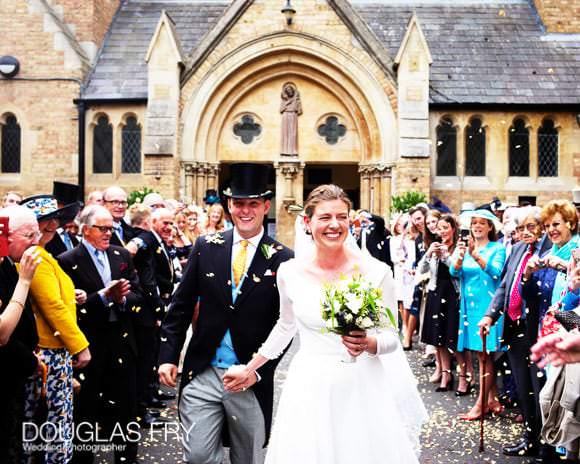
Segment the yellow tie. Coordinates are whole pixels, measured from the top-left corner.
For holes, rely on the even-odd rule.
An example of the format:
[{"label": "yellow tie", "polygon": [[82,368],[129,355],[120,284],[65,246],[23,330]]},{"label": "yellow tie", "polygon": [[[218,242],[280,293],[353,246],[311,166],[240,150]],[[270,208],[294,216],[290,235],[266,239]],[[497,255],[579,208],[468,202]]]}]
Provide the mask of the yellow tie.
[{"label": "yellow tie", "polygon": [[247,249],[249,242],[246,240],[241,240],[240,243],[241,247],[234,259],[232,267],[235,286],[237,287],[239,284],[245,271],[246,265]]}]

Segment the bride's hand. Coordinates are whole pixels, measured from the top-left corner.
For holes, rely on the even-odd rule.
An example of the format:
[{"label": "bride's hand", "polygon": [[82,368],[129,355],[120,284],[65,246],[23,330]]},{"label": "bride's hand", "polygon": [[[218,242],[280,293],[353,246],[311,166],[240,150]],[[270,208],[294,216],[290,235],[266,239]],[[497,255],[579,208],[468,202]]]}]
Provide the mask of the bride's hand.
[{"label": "bride's hand", "polygon": [[351,331],[348,336],[342,336],[342,343],[347,349],[350,355],[356,357],[367,351],[372,354],[375,354],[377,350],[376,338],[371,336],[367,337],[366,331],[362,331]]},{"label": "bride's hand", "polygon": [[251,386],[256,383],[257,379],[255,372],[251,370],[245,365],[234,365],[227,370],[223,378],[224,387],[226,391],[235,393],[247,390]]}]

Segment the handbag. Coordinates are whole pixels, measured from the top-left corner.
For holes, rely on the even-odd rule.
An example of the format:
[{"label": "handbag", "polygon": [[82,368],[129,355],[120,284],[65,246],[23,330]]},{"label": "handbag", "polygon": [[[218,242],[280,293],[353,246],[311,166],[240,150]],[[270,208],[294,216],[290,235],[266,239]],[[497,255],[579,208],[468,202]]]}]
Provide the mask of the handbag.
[{"label": "handbag", "polygon": [[570,331],[580,328],[580,316],[574,311],[562,311],[558,310],[554,312],[554,316],[558,322],[562,325],[565,330]]}]

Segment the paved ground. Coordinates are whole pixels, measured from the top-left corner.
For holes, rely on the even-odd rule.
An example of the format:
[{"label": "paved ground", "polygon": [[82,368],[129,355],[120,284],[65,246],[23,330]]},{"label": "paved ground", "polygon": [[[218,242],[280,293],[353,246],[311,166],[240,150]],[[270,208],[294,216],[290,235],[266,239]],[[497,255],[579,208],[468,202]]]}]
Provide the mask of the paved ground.
[{"label": "paved ground", "polygon": [[[467,464],[484,463],[507,464],[522,464],[526,461],[521,458],[511,458],[501,455],[501,447],[506,444],[511,444],[521,436],[521,425],[515,422],[516,412],[512,410],[487,420],[485,424],[486,447],[484,453],[479,453],[479,423],[469,423],[456,420],[459,413],[466,412],[475,401],[475,396],[458,398],[452,392],[444,393],[434,393],[435,386],[427,381],[432,370],[421,367],[422,360],[418,351],[411,351],[409,355],[409,361],[419,383],[419,389],[430,415],[430,421],[424,428],[421,439],[423,450],[420,460],[421,464]],[[176,435],[170,432],[176,427],[176,407],[174,403],[161,414],[170,421],[169,434],[162,431],[147,432],[140,446],[140,462],[153,464],[164,463],[181,463],[181,447]],[[289,362],[295,351],[292,347],[278,368],[276,382],[276,396],[280,393]],[[101,455],[97,463],[113,463],[112,455]],[[226,454],[225,464],[230,464]]]}]

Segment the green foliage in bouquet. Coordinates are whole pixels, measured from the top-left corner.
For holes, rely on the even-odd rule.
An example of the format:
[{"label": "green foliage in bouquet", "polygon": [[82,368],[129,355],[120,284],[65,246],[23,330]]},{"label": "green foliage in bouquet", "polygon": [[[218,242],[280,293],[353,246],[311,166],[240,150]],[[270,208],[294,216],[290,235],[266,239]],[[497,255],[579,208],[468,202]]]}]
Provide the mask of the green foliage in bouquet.
[{"label": "green foliage in bouquet", "polygon": [[128,202],[129,206],[133,205],[135,203],[142,203],[145,196],[149,194],[150,193],[159,193],[155,191],[154,190],[147,187],[143,187],[143,188],[139,190],[135,190],[130,193],[128,197]]},{"label": "green foliage in bouquet", "polygon": [[413,191],[409,191],[399,195],[392,196],[392,207],[393,211],[398,212],[406,212],[417,204],[426,202],[426,198],[425,194],[419,192]]},{"label": "green foliage in bouquet", "polygon": [[322,309],[322,318],[327,322],[325,331],[345,335],[354,330],[366,330],[374,328],[396,327],[395,317],[390,309],[385,307],[382,302],[382,289],[375,287],[369,282],[358,275],[349,280],[342,277],[337,284],[325,284],[323,299],[321,303]]}]

